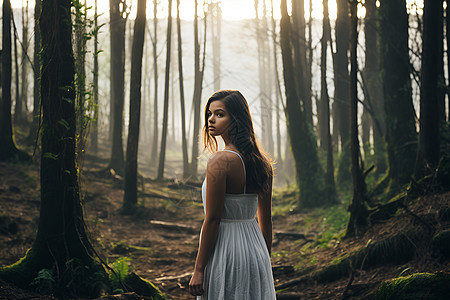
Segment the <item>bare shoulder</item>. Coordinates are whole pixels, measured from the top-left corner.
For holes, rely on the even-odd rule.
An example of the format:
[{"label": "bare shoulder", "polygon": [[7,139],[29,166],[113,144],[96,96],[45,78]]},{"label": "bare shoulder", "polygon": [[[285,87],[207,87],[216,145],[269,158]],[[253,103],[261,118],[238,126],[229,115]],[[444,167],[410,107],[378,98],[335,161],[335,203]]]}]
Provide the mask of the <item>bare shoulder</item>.
[{"label": "bare shoulder", "polygon": [[236,160],[236,159],[240,161],[239,157],[235,154],[225,151],[218,151],[211,155],[207,162],[207,172],[210,173],[214,173],[223,172],[227,173],[229,172],[232,165]]}]

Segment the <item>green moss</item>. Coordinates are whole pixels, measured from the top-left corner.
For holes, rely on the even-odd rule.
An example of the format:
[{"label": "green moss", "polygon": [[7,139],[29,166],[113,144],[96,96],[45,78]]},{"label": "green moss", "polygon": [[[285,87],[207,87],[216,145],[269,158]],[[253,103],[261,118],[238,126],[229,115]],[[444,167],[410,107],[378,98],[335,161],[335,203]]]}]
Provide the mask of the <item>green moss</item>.
[{"label": "green moss", "polygon": [[391,299],[400,300],[431,299],[436,300],[447,299],[450,294],[450,274],[441,272],[436,274],[428,273],[417,273],[409,276],[396,278],[391,280],[385,281],[379,288],[376,293],[376,300],[387,300]]}]

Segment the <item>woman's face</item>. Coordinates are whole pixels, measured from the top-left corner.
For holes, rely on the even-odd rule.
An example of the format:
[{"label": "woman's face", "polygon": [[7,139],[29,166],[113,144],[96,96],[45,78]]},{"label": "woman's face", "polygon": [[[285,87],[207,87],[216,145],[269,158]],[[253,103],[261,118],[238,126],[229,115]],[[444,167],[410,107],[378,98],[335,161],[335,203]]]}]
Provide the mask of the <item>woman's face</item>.
[{"label": "woman's face", "polygon": [[211,102],[209,108],[207,112],[208,120],[208,130],[209,134],[213,136],[217,136],[222,135],[227,133],[230,125],[230,117],[225,107],[225,104],[220,100],[216,100]]}]

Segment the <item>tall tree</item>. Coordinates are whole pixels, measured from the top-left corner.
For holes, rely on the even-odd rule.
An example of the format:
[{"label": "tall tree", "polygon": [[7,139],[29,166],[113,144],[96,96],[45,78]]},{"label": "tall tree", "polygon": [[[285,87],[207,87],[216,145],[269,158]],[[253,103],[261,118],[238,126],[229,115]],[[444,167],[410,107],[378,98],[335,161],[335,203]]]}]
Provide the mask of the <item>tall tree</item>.
[{"label": "tall tree", "polygon": [[27,107],[28,93],[28,25],[29,21],[28,16],[29,1],[27,0],[26,5],[22,7],[22,51],[21,68],[22,66],[21,73],[21,101],[20,101],[23,105],[24,117],[26,118]]},{"label": "tall tree", "polygon": [[157,178],[159,180],[163,179],[164,175],[164,171],[166,148],[167,137],[168,125],[168,115],[169,93],[169,84],[171,53],[171,49],[172,15],[171,13],[172,9],[172,0],[168,0],[168,15],[167,34],[166,55],[165,78],[164,101],[162,131],[160,152],[158,169]]},{"label": "tall tree", "polygon": [[351,203],[349,207],[350,217],[347,227],[346,236],[352,236],[361,234],[364,230],[367,224],[367,215],[368,213],[365,205],[366,201],[366,187],[360,161],[360,149],[358,135],[358,110],[357,75],[358,70],[357,57],[358,32],[357,27],[358,22],[357,11],[357,0],[350,0],[349,4],[350,8],[350,39],[351,43],[350,52],[350,60],[351,64],[349,90],[350,98],[349,97],[350,115],[350,136],[351,170],[353,186],[353,195]]},{"label": "tall tree", "polygon": [[[85,284],[77,291],[69,291],[81,295],[96,295],[99,291],[92,291],[102,283],[91,284],[94,279],[104,281],[108,280],[101,265],[93,258],[95,254],[86,234],[78,182],[78,172],[75,160],[75,149],[76,145],[75,130],[76,123],[75,118],[74,62],[72,48],[71,0],[49,0],[42,3],[42,14],[39,22],[41,31],[42,47],[41,95],[43,116],[42,125],[41,186],[41,201],[39,222],[36,238],[30,250],[28,250],[26,256],[17,263],[1,270],[0,277],[23,287],[28,287],[32,280],[37,277],[39,271],[43,269],[55,270],[56,292],[62,296],[74,296],[67,291],[76,279],[72,271],[74,267],[81,269],[86,280],[76,283]],[[4,1],[4,10],[9,11],[9,1]]]},{"label": "tall tree", "polygon": [[326,78],[328,37],[331,35],[331,29],[329,20],[328,5],[328,0],[322,1],[323,5],[323,9],[322,28],[323,31],[321,39],[321,61],[320,65],[321,69],[321,91],[319,100],[317,106],[317,110],[319,133],[320,148],[325,152],[328,147],[327,143],[328,137],[328,122],[329,116],[327,115],[328,107],[328,94]]},{"label": "tall tree", "polygon": [[337,171],[337,180],[338,186],[345,186],[349,183],[351,179],[349,167],[350,163],[349,144],[349,112],[348,101],[349,97],[348,82],[349,74],[348,70],[349,32],[349,19],[348,0],[337,0],[337,15],[335,27],[335,33],[336,49],[334,67],[334,85],[333,118],[333,133],[340,142],[341,153],[339,157]]},{"label": "tall tree", "polygon": [[12,67],[11,58],[11,16],[12,12],[11,5],[9,0],[4,0],[2,8],[3,12],[2,27],[2,48],[1,57],[2,61],[1,82],[2,94],[0,100],[0,161],[10,160],[15,158],[26,159],[27,155],[17,149],[14,139],[11,110],[11,65]]},{"label": "tall tree", "polygon": [[327,165],[325,177],[325,189],[327,201],[331,203],[337,202],[334,177],[333,154],[330,127],[330,119],[329,98],[326,77],[327,79],[327,59],[328,37],[331,35],[330,30],[331,32],[328,9],[328,0],[323,0],[323,32],[321,42],[321,92],[319,106],[321,117],[321,122],[319,122],[320,134],[320,143],[321,147],[327,154]]},{"label": "tall tree", "polygon": [[[298,84],[300,94],[303,108],[305,113],[305,117],[308,124],[313,124],[312,111],[312,92],[311,88],[312,82],[311,72],[309,67],[310,63],[308,59],[308,54],[311,54],[306,50],[308,49],[306,41],[306,24],[305,17],[304,0],[299,0],[295,1],[292,1],[292,25],[294,29],[292,38],[296,49],[298,49],[298,53],[296,55],[296,59],[302,61],[296,61],[297,68],[302,68],[297,70],[302,72],[302,82]],[[299,81],[301,76],[296,76]]]},{"label": "tall tree", "polygon": [[154,85],[154,95],[153,118],[153,136],[152,141],[151,160],[152,164],[156,163],[158,146],[157,148],[159,139],[158,138],[159,131],[158,128],[159,123],[158,118],[159,118],[158,109],[158,59],[157,40],[158,42],[157,35],[158,20],[157,18],[158,0],[153,0],[153,35],[151,35],[151,39],[153,48],[153,69],[154,75],[153,73]]},{"label": "tall tree", "polygon": [[221,75],[220,66],[221,68],[221,40],[222,14],[221,7],[219,2],[211,2],[209,5],[211,17],[210,19],[211,27],[212,51],[213,53],[212,58],[213,62],[214,90],[216,91],[220,89]]},{"label": "tall tree", "polygon": [[180,100],[181,121],[182,139],[182,144],[183,166],[183,178],[187,178],[189,171],[189,162],[187,146],[186,133],[186,117],[185,108],[184,85],[183,67],[182,60],[182,41],[181,28],[180,11],[179,7],[180,3],[180,0],[177,0],[177,26],[178,48],[178,60],[179,78]]},{"label": "tall tree", "polygon": [[379,32],[377,14],[376,0],[365,0],[366,15],[364,21],[364,32],[366,53],[365,54],[364,79],[367,85],[367,91],[368,97],[366,97],[367,102],[372,110],[371,115],[371,124],[373,135],[373,143],[375,156],[376,172],[379,174],[383,174],[387,169],[384,137],[385,129],[385,124],[383,106],[383,100],[382,85],[379,64]]},{"label": "tall tree", "polygon": [[420,105],[420,123],[419,140],[415,171],[415,177],[419,178],[435,170],[439,162],[440,154],[440,136],[439,138],[440,113],[438,97],[438,90],[440,71],[438,67],[442,49],[439,45],[443,39],[443,0],[424,0],[423,21],[422,65],[421,74]]},{"label": "tall tree", "polygon": [[124,174],[124,168],[123,133],[123,120],[124,98],[124,79],[125,57],[125,37],[126,21],[128,16],[127,9],[127,5],[125,0],[110,0],[110,25],[111,61],[110,65],[111,69],[111,102],[112,104],[110,112],[112,117],[111,119],[113,123],[112,132],[112,147],[111,156],[108,168],[118,174]]},{"label": "tall tree", "polygon": [[299,51],[292,51],[291,47],[293,40],[293,34],[292,25],[287,10],[287,0],[281,0],[280,40],[283,62],[283,71],[285,84],[286,98],[286,107],[285,112],[287,120],[287,124],[292,153],[294,158],[297,184],[300,190],[299,207],[311,207],[323,205],[325,203],[323,190],[324,188],[324,175],[318,158],[316,141],[312,128],[307,122],[301,106],[297,82],[303,82],[295,77],[302,76],[303,72],[294,72],[297,67],[294,62],[299,62],[293,55]]},{"label": "tall tree", "polygon": [[137,204],[137,191],[138,153],[141,107],[141,93],[142,71],[142,62],[145,33],[146,19],[146,0],[138,0],[137,14],[135,22],[132,49],[132,53],[130,85],[130,113],[126,156],[125,173],[125,188],[123,205],[122,207],[124,212],[132,211]]},{"label": "tall tree", "polygon": [[40,86],[40,61],[39,57],[40,49],[40,33],[38,19],[40,15],[41,9],[41,0],[35,0],[34,19],[34,43],[33,66],[33,101],[32,122],[29,133],[27,139],[29,143],[37,142],[38,133],[37,134],[40,117],[40,100],[39,96]]},{"label": "tall tree", "polygon": [[380,54],[386,126],[386,142],[388,161],[388,171],[383,183],[389,187],[386,191],[394,193],[405,184],[410,181],[410,177],[413,173],[417,147],[416,145],[417,139],[415,124],[415,114],[412,102],[412,94],[410,74],[410,64],[408,42],[408,18],[405,0],[381,0],[379,9],[380,21]]},{"label": "tall tree", "polygon": [[197,176],[198,162],[197,156],[198,156],[199,141],[199,137],[201,105],[201,99],[203,86],[202,85],[205,66],[206,38],[206,12],[204,17],[205,19],[203,47],[203,51],[202,62],[200,60],[200,46],[198,32],[198,0],[195,0],[194,3],[195,6],[194,11],[194,90],[193,97],[194,115],[193,138],[191,159],[190,170],[190,175],[195,178]]},{"label": "tall tree", "polygon": [[98,135],[99,113],[98,99],[99,95],[99,73],[98,56],[99,52],[98,47],[98,35],[99,31],[98,18],[98,0],[95,0],[94,5],[94,29],[93,33],[94,41],[93,69],[93,89],[92,94],[94,106],[94,114],[93,118],[94,120],[92,128],[91,140],[93,153],[97,155],[98,149]]}]

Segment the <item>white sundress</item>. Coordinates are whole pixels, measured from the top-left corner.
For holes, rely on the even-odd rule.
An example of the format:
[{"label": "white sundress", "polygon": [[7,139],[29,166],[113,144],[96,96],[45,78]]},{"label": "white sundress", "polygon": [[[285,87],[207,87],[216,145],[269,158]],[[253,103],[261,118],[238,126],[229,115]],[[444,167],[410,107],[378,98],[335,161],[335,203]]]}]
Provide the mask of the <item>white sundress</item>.
[{"label": "white sundress", "polygon": [[[255,217],[257,209],[258,195],[245,193],[245,184],[243,194],[226,194],[225,198],[222,218],[219,227],[218,236],[212,253],[204,271],[204,286],[205,292],[202,296],[198,296],[196,300],[251,300],[256,299],[267,300],[276,299],[270,256],[263,236]],[[206,178],[202,186],[202,197],[204,209],[206,198]],[[240,155],[236,152],[229,150],[223,150],[237,154],[241,159],[245,173],[245,164]]]}]

